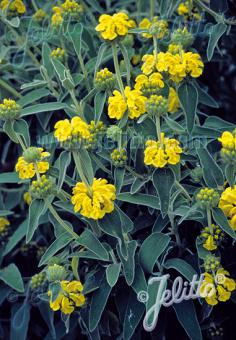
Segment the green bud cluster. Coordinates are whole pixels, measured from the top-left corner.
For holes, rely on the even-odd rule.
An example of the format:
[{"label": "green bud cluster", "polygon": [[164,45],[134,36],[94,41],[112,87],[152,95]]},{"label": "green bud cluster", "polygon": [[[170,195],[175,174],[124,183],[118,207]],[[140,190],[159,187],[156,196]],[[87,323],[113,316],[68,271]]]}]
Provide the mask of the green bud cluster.
[{"label": "green bud cluster", "polygon": [[192,44],[194,39],[192,33],[189,32],[185,26],[183,29],[179,28],[174,31],[171,35],[171,43],[178,45],[182,45],[183,48],[187,48],[191,46]]},{"label": "green bud cluster", "polygon": [[21,111],[21,106],[17,104],[14,100],[8,99],[4,99],[2,103],[0,105],[0,119],[3,120],[12,120],[17,119],[20,117]]},{"label": "green bud cluster", "polygon": [[46,273],[44,272],[40,272],[42,273],[36,274],[32,277],[30,282],[30,286],[32,290],[36,290],[42,288],[46,282],[47,281],[46,277]]},{"label": "green bud cluster", "polygon": [[192,169],[190,173],[190,175],[193,181],[197,183],[199,183],[201,180],[203,176],[203,171],[201,167],[197,167],[193,169]]},{"label": "green bud cluster", "polygon": [[109,126],[106,132],[107,137],[111,139],[116,142],[119,141],[122,134],[122,129],[115,125],[111,125],[110,128]]},{"label": "green bud cluster", "polygon": [[223,339],[224,333],[223,328],[216,325],[213,326],[215,327],[210,327],[208,330],[208,334],[210,338],[215,339]]},{"label": "green bud cluster", "polygon": [[217,206],[219,201],[220,197],[219,193],[215,190],[211,188],[202,188],[199,192],[196,197],[196,199],[200,204],[203,207],[209,208],[213,208]]},{"label": "green bud cluster", "polygon": [[44,175],[43,174],[40,181],[33,181],[30,187],[30,189],[29,191],[32,198],[38,199],[42,199],[47,197],[55,192],[55,184],[49,179]]},{"label": "green bud cluster", "polygon": [[41,152],[40,148],[34,147],[30,147],[28,148],[23,152],[23,156],[24,160],[28,163],[33,163],[37,162],[41,160]]},{"label": "green bud cluster", "polygon": [[219,259],[212,255],[208,255],[208,257],[207,255],[204,261],[204,267],[206,272],[216,271],[220,268],[222,267],[220,263]]},{"label": "green bud cluster", "polygon": [[124,167],[126,165],[127,161],[127,152],[125,148],[121,148],[123,149],[115,149],[111,154],[112,163],[113,163],[115,167]]},{"label": "green bud cluster", "polygon": [[48,266],[47,269],[46,273],[47,279],[49,282],[53,282],[60,281],[65,279],[67,275],[67,271],[66,270],[63,266],[55,264]]},{"label": "green bud cluster", "polygon": [[106,68],[105,68],[98,72],[97,73],[95,79],[94,84],[97,89],[101,91],[111,91],[114,89],[115,83],[115,75]]},{"label": "green bud cluster", "polygon": [[92,150],[96,148],[98,144],[100,138],[104,136],[106,129],[106,128],[105,124],[101,121],[99,121],[96,125],[95,121],[91,121],[91,122],[89,125],[90,136],[86,141],[86,148],[90,150],[92,149]]},{"label": "green bud cluster", "polygon": [[147,100],[146,104],[146,108],[148,113],[153,116],[161,116],[167,113],[168,109],[168,100],[162,96],[155,95],[151,95],[151,97]]},{"label": "green bud cluster", "polygon": [[225,236],[223,232],[220,228],[220,227],[214,224],[211,225],[211,231],[209,227],[205,227],[202,231],[201,233],[201,237],[204,241],[210,236],[212,236],[214,240],[217,244],[219,244],[223,241]]}]

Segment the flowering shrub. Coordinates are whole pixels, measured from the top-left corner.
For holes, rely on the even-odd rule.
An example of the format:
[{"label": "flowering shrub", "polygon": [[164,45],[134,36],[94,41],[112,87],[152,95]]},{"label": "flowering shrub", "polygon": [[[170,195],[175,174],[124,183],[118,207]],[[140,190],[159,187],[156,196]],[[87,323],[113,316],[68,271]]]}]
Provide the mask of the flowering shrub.
[{"label": "flowering shrub", "polygon": [[[204,83],[204,70],[214,61],[222,60],[221,43],[236,23],[221,7],[213,6],[206,0],[112,1],[85,0],[45,1],[0,0],[0,117],[1,135],[0,214],[0,336],[24,339],[32,338],[59,339],[64,337],[94,339],[107,338],[128,339],[147,336],[142,324],[145,317],[153,325],[151,337],[172,339],[169,329],[173,326],[183,338],[200,339],[206,335],[223,337],[224,320],[231,317],[224,306],[232,307],[235,302],[236,278],[235,260],[236,218],[236,130],[234,124],[213,115],[213,110],[219,106]],[[163,291],[163,299],[170,299],[167,289],[177,277],[180,282],[192,282],[193,276],[202,276],[196,300],[192,302],[196,287],[192,287],[188,297],[177,298],[176,285],[172,292],[174,302],[170,308],[156,306],[155,313],[150,313],[160,297],[158,292]],[[150,279],[159,277],[169,275],[164,288],[159,284],[153,286]]]}]

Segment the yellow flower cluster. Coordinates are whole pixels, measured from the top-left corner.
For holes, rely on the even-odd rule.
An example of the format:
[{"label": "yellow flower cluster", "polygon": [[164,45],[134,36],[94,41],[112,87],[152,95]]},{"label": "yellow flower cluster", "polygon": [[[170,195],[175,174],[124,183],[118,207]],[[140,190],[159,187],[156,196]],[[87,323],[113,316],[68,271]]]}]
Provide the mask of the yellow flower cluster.
[{"label": "yellow flower cluster", "polygon": [[60,59],[62,60],[65,56],[65,50],[59,47],[55,49],[51,52],[51,57],[53,58]]},{"label": "yellow flower cluster", "polygon": [[32,183],[30,187],[30,195],[32,198],[41,199],[48,197],[49,195],[53,193],[54,189],[54,183],[44,175],[43,175],[40,180],[38,180],[32,181]]},{"label": "yellow flower cluster", "polygon": [[126,164],[127,160],[127,152],[125,148],[120,148],[122,149],[116,149],[111,153],[111,157],[113,164],[117,167],[122,167]]},{"label": "yellow flower cluster", "polygon": [[216,272],[215,276],[211,274],[206,272],[204,274],[204,280],[200,288],[199,292],[201,297],[205,298],[206,302],[210,305],[214,306],[214,305],[218,304],[219,300],[224,302],[230,299],[231,295],[231,292],[235,290],[236,286],[234,280],[228,277],[230,273],[222,268],[219,268]]},{"label": "yellow flower cluster", "polygon": [[43,20],[47,15],[47,14],[44,10],[40,9],[36,11],[32,18],[36,21],[39,22],[43,21]]},{"label": "yellow flower cluster", "polygon": [[204,207],[209,208],[216,207],[218,204],[220,196],[218,192],[215,190],[211,188],[202,188],[199,192],[196,197],[197,201]]},{"label": "yellow flower cluster", "polygon": [[85,122],[79,117],[75,116],[71,120],[70,122],[68,119],[58,121],[54,126],[55,130],[54,135],[56,139],[60,142],[73,141],[81,141],[81,139],[86,139],[90,137],[89,125]]},{"label": "yellow flower cluster", "polygon": [[236,231],[236,186],[232,187],[234,188],[229,187],[225,189],[225,190],[221,195],[219,203],[219,208],[224,212],[225,216],[229,219],[229,223],[232,228],[232,229]]},{"label": "yellow flower cluster", "polygon": [[212,223],[211,228],[207,227],[204,228],[201,233],[201,238],[203,241],[204,242],[203,245],[204,248],[210,251],[218,249],[217,248],[217,247],[223,239],[224,238],[224,234],[221,229],[217,226],[213,224]]},{"label": "yellow flower cluster", "polygon": [[223,132],[222,136],[219,138],[218,139],[221,143],[222,144],[221,155],[223,159],[225,162],[235,164],[236,162],[236,128],[232,133],[228,131]]},{"label": "yellow flower cluster", "polygon": [[75,13],[77,14],[83,12],[83,6],[78,4],[76,1],[72,0],[67,0],[61,5],[63,6],[61,6],[66,13]]},{"label": "yellow flower cluster", "polygon": [[136,90],[131,90],[130,86],[126,86],[124,92],[124,96],[117,90],[113,91],[113,96],[109,97],[108,102],[108,114],[110,118],[121,119],[124,115],[126,111],[127,109],[128,111],[128,115],[130,119],[134,119],[139,117],[146,112],[145,104],[147,99],[147,98],[143,96],[141,91],[134,89]]},{"label": "yellow flower cluster", "polygon": [[51,22],[52,27],[58,28],[57,27],[61,26],[61,25],[63,22],[63,10],[62,8],[58,6],[54,6],[52,9],[52,10],[54,14],[52,15]]},{"label": "yellow flower cluster", "polygon": [[162,138],[162,143],[158,142],[160,141],[148,140],[146,143],[146,148],[144,152],[144,163],[147,165],[151,165],[157,168],[162,168],[166,166],[167,164],[171,164],[174,165],[180,162],[180,154],[183,152],[181,146],[180,148],[179,143],[180,142],[175,139],[171,139],[167,138],[164,137],[164,133],[162,133],[161,140]]},{"label": "yellow flower cluster", "polygon": [[[192,0],[188,0],[184,2],[182,2],[180,3],[177,9],[177,11],[178,15],[183,16],[185,19],[186,20],[193,18],[196,20],[200,20],[201,19],[201,15],[197,7],[195,6],[193,6],[193,2]],[[209,1],[207,0],[202,0],[205,1]]]},{"label": "yellow flower cluster", "polygon": [[168,112],[171,113],[175,113],[180,107],[180,103],[177,93],[174,88],[170,87],[168,99]]},{"label": "yellow flower cluster", "polygon": [[153,94],[157,94],[160,90],[160,89],[164,88],[165,84],[164,83],[163,78],[161,74],[157,72],[154,72],[149,76],[142,74],[138,75],[135,80],[135,89],[142,92],[144,96],[148,96],[147,97]]},{"label": "yellow flower cluster", "polygon": [[61,291],[59,293],[57,297],[53,302],[52,299],[52,291],[48,290],[48,295],[50,298],[50,306],[53,311],[56,311],[61,310],[61,312],[67,315],[72,313],[75,309],[76,307],[80,307],[84,305],[86,301],[85,297],[82,293],[83,289],[83,285],[78,281],[68,281],[64,280],[60,282],[61,287]]},{"label": "yellow flower cluster", "polygon": [[105,124],[101,121],[99,121],[96,123],[95,121],[91,121],[89,125],[88,124],[90,135],[88,139],[86,139],[86,148],[89,149],[93,149],[97,147],[98,146],[99,138],[100,140],[103,136],[105,132],[106,128]]},{"label": "yellow flower cluster", "polygon": [[134,20],[130,20],[127,14],[125,13],[120,12],[112,15],[104,14],[99,17],[99,23],[96,27],[96,31],[100,32],[101,35],[103,39],[108,40],[113,40],[118,37],[121,36],[121,37],[125,36],[128,32],[129,28],[134,28],[135,24]]},{"label": "yellow flower cluster", "polygon": [[5,218],[4,217],[0,217],[0,235],[2,236],[7,230],[9,225],[10,225],[9,221]]},{"label": "yellow flower cluster", "polygon": [[19,178],[24,179],[29,179],[34,177],[36,173],[36,166],[38,171],[41,174],[47,172],[49,168],[49,164],[46,160],[45,162],[44,159],[50,156],[50,153],[46,152],[43,151],[43,148],[38,148],[38,150],[40,154],[40,160],[35,162],[36,163],[31,162],[27,162],[23,156],[19,157],[17,163],[15,167],[16,170],[19,174]]},{"label": "yellow flower cluster", "polygon": [[29,205],[31,204],[32,200],[32,198],[29,192],[28,191],[24,193],[23,198],[25,203]]},{"label": "yellow flower cluster", "polygon": [[162,39],[167,33],[168,35],[168,25],[167,21],[163,20],[159,20],[157,16],[150,21],[148,18],[144,18],[140,23],[138,28],[150,30],[149,31],[149,33],[143,33],[142,36],[146,38],[152,38],[154,34],[158,39]]},{"label": "yellow flower cluster", "polygon": [[194,78],[198,77],[202,74],[204,65],[199,54],[198,53],[186,52],[183,51],[179,54],[173,54],[169,52],[161,52],[156,55],[152,54],[148,54],[143,56],[142,61],[144,62],[142,66],[142,70],[144,74],[148,75],[157,70],[159,72],[164,72],[168,74],[170,79],[171,80],[177,83],[181,82],[185,77],[189,75]]},{"label": "yellow flower cluster", "polygon": [[74,207],[74,212],[80,212],[80,214],[88,218],[95,219],[95,220],[100,219],[104,217],[106,213],[111,213],[114,209],[114,201],[116,198],[116,190],[114,185],[108,184],[107,180],[103,179],[98,179],[94,178],[92,186],[88,188],[83,182],[78,182],[73,189],[73,195],[71,200]]},{"label": "yellow flower cluster", "polygon": [[16,100],[8,99],[4,99],[2,103],[0,103],[0,119],[6,120],[9,119],[15,119],[19,117],[20,115],[20,111],[21,107],[14,101]]},{"label": "yellow flower cluster", "polygon": [[16,13],[20,14],[24,14],[26,12],[26,8],[23,1],[21,0],[12,0],[14,1],[6,0],[2,0],[0,4],[0,8],[2,11],[7,10],[14,14]]}]

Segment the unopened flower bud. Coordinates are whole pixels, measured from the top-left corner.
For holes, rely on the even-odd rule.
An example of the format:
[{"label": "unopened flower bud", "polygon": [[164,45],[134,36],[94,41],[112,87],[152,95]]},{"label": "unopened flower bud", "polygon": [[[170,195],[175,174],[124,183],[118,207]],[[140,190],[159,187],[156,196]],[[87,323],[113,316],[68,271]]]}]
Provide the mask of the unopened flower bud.
[{"label": "unopened flower bud", "polygon": [[46,274],[47,278],[49,282],[54,282],[58,281],[65,280],[67,273],[66,269],[62,266],[55,264],[53,265],[48,266]]}]

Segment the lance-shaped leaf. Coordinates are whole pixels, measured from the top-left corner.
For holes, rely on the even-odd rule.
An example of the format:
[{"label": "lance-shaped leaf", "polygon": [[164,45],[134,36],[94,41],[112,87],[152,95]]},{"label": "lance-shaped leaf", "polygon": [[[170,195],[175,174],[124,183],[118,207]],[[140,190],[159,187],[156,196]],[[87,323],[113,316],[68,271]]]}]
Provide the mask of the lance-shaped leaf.
[{"label": "lance-shaped leaf", "polygon": [[190,135],[192,131],[194,126],[196,112],[197,108],[198,100],[198,92],[196,88],[193,84],[189,83],[182,83],[178,89],[178,94],[181,105],[182,108],[185,114],[187,126],[188,131]]}]

